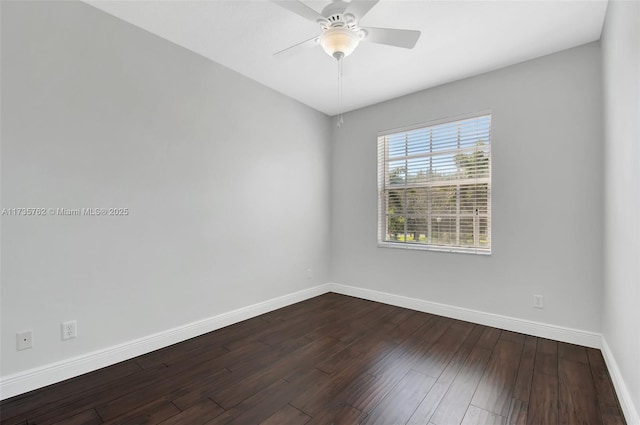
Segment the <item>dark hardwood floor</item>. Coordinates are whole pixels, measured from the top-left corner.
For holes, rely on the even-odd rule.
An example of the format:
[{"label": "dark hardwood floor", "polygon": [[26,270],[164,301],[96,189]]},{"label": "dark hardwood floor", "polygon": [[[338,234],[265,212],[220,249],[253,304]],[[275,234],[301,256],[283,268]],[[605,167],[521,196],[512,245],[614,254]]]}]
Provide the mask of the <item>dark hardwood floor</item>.
[{"label": "dark hardwood floor", "polygon": [[2,425],[33,424],[164,424],[325,425],[336,424],[426,425],[517,424],[625,424],[600,351],[335,294],[326,294],[89,374],[6,400],[0,404]]}]

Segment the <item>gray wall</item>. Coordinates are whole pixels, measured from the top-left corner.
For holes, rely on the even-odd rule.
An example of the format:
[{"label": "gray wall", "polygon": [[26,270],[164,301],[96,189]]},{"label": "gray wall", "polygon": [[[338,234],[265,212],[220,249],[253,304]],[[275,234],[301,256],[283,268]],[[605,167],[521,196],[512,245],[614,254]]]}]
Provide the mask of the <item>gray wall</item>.
[{"label": "gray wall", "polygon": [[[334,130],[332,154],[332,276],[335,282],[502,315],[596,332],[600,331],[602,264],[602,155],[600,45],[596,42],[482,75],[413,94],[346,114],[342,128]],[[376,131],[478,111],[492,109],[492,256],[485,256],[380,248],[376,246],[377,211]],[[545,295],[545,308],[541,310],[531,308],[533,294]]]},{"label": "gray wall", "polygon": [[[329,229],[329,162],[330,118],[199,56],[79,2],[2,2],[2,207],[127,207],[131,213],[125,217],[2,217],[2,376],[111,346],[329,281],[328,245]],[[34,329],[34,349],[16,352],[15,332],[26,329]],[[60,339],[60,322],[76,318],[80,337],[63,343]],[[314,270],[314,279],[305,277],[308,266]]]},{"label": "gray wall", "polygon": [[[640,332],[638,328],[640,321],[640,217],[640,2],[609,1],[602,39],[605,131],[605,207],[605,272],[604,287],[603,332],[606,341],[617,362],[621,375],[629,392],[629,401],[635,400],[636,421],[640,410]],[[627,415],[630,424],[633,419]]]}]

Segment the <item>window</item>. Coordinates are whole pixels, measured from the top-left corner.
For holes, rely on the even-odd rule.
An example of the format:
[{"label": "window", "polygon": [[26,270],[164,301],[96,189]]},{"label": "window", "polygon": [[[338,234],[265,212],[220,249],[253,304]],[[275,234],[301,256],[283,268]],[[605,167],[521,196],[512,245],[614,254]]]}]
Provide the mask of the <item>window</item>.
[{"label": "window", "polygon": [[381,133],[378,137],[378,245],[382,246],[484,254],[491,253],[491,114],[453,121],[434,123],[430,125]]}]

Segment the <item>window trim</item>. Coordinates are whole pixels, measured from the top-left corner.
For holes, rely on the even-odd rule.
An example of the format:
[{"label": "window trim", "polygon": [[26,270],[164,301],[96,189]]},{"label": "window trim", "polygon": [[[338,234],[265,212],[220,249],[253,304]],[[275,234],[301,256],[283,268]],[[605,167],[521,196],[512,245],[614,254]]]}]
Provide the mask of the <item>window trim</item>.
[{"label": "window trim", "polygon": [[[440,125],[450,123],[486,116],[490,116],[490,135],[491,135],[493,127],[493,111],[489,109],[472,112],[428,121],[391,129],[378,131],[377,136],[377,201],[378,205],[377,230],[377,247],[383,248],[402,249],[453,253],[470,254],[488,256],[492,255],[493,247],[491,242],[488,249],[473,247],[458,247],[445,245],[398,242],[384,240],[384,230],[382,224],[382,217],[387,216],[386,211],[383,211],[384,205],[381,193],[384,189],[384,175],[389,172],[386,168],[381,174],[380,153],[381,148],[378,140],[382,137]],[[492,162],[493,138],[490,136],[489,141],[489,177],[482,180],[488,179],[489,187],[487,216],[489,220],[488,230],[489,234],[489,240],[492,241],[491,233],[492,225],[491,221],[492,189],[492,170],[493,166]],[[420,184],[420,186],[430,187],[438,185],[436,181],[436,184],[430,183]]]}]

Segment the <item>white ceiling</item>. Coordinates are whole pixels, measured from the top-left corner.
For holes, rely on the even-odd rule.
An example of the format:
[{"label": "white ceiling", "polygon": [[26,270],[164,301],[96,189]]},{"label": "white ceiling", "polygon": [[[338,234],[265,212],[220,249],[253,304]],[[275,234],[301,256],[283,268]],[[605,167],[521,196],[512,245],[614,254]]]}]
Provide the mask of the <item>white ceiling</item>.
[{"label": "white ceiling", "polygon": [[[600,39],[606,8],[606,0],[536,0],[483,1],[381,0],[359,23],[364,26],[420,30],[422,34],[415,48],[411,50],[370,43],[361,43],[353,54],[344,60],[343,105],[345,111],[351,110],[579,45]],[[91,5],[193,51],[329,115],[338,114],[338,98],[337,63],[318,46],[294,49],[275,57],[273,53],[319,34],[319,26],[300,17],[267,0],[152,1],[130,0],[86,0]],[[302,1],[320,12],[329,1]]]}]

